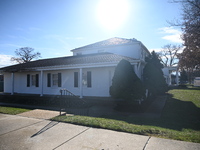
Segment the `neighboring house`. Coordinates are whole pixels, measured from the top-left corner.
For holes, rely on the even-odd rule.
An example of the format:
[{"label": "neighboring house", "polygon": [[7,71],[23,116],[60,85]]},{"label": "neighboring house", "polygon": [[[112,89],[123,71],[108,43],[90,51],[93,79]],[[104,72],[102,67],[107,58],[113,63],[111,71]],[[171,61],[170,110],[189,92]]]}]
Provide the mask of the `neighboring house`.
[{"label": "neighboring house", "polygon": [[55,95],[59,94],[60,89],[64,88],[68,90],[74,94],[81,97],[85,96],[110,97],[109,90],[112,83],[112,79],[114,74],[115,68],[120,61],[124,59],[130,62],[133,66],[133,68],[138,77],[142,79],[142,75],[145,64],[145,57],[149,56],[150,54],[146,47],[139,41],[135,39],[113,38],[106,40],[85,46],[71,50],[73,52],[73,56],[38,60],[22,64],[14,65],[2,68],[0,70],[4,75],[4,93],[8,93],[15,94],[13,93],[34,94],[40,94],[41,96],[49,94],[50,95]]},{"label": "neighboring house", "polygon": [[195,77],[194,82],[194,86],[200,86],[200,77]]},{"label": "neighboring house", "polygon": [[[164,76],[166,80],[166,82],[169,86],[173,84],[174,82],[177,86],[179,82],[178,69],[178,67],[176,66],[173,67],[165,67],[162,69]],[[172,77],[172,74],[173,76],[172,72],[176,72],[175,76],[174,74],[175,78]]]}]

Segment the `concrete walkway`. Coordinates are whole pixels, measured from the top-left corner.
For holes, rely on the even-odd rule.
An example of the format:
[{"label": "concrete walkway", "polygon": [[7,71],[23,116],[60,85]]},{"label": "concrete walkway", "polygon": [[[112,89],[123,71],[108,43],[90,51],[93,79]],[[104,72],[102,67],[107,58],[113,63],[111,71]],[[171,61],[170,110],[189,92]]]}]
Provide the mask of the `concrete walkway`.
[{"label": "concrete walkway", "polygon": [[20,149],[21,150],[26,149],[33,150],[37,149],[38,150],[50,150],[54,149],[65,150],[122,150],[120,149],[129,150],[191,150],[200,150],[200,144],[164,139],[138,135],[101,129],[92,128],[64,123],[56,122],[42,119],[30,118],[22,116],[16,115],[12,115],[0,114],[0,149],[5,150],[9,149],[10,150]]},{"label": "concrete walkway", "polygon": [[50,119],[59,115],[60,115],[60,112],[58,111],[45,110],[39,109],[34,109],[34,110],[26,112],[19,114],[17,115],[31,118],[44,119]]}]

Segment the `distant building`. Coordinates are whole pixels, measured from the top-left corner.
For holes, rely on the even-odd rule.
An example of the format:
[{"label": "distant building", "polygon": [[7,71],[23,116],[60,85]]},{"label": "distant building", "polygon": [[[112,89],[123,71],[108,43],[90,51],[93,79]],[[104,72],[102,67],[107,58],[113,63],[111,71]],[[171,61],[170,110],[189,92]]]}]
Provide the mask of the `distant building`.
[{"label": "distant building", "polygon": [[194,82],[194,86],[200,86],[200,77],[195,77]]},{"label": "distant building", "polygon": [[[177,86],[179,82],[178,67],[165,67],[162,69],[165,79],[166,79],[166,83],[169,85],[176,84]],[[174,78],[172,77],[172,73],[174,71],[177,73],[174,75],[173,76],[176,76]]]}]

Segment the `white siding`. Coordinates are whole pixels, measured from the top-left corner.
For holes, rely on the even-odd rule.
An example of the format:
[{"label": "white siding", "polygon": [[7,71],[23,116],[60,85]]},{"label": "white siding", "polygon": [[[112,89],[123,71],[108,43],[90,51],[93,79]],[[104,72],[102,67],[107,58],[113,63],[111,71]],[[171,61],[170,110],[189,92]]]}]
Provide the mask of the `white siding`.
[{"label": "white siding", "polygon": [[73,52],[73,55],[76,55],[81,53],[83,55],[88,54],[92,54],[102,52],[108,52],[116,54],[125,56],[130,57],[137,59],[140,59],[141,58],[141,54],[142,48],[140,43],[134,43],[136,44],[124,45],[112,46],[101,48],[85,49],[78,50]]},{"label": "white siding", "polygon": [[[60,89],[65,88],[71,92],[76,95],[80,95],[80,78],[79,81],[79,85],[78,87],[74,87],[74,72],[80,72],[80,69],[74,69],[72,70],[67,70],[47,71],[43,71],[43,94],[55,95],[59,95],[60,93]],[[100,68],[83,68],[83,73],[89,71],[91,71],[92,75],[92,87],[88,87],[83,85],[83,96],[91,96],[108,97],[110,96],[109,92],[109,88],[110,88],[112,82],[111,81],[114,74],[114,67],[104,67]],[[27,88],[27,74],[33,75],[35,74],[39,74],[39,82],[40,82],[40,72],[36,72],[26,72],[14,73],[14,93],[31,94],[41,94],[42,88],[40,83],[39,84],[39,87],[31,86],[31,83],[29,88],[28,86]],[[61,87],[55,86],[47,87],[47,74],[51,72],[51,75],[55,73],[61,73],[62,75],[62,82]],[[12,89],[11,77],[11,73],[5,73],[4,76],[4,80],[6,84],[4,84],[4,92],[7,93],[11,93]]]},{"label": "white siding", "polygon": [[93,87],[89,88],[85,86],[83,86],[83,96],[97,96],[101,97],[101,96],[105,97],[109,97],[110,96],[109,91],[110,85],[111,87],[111,82],[114,72],[114,68],[95,68],[91,69],[83,69],[83,73],[85,71],[91,71],[92,73],[92,86]]}]

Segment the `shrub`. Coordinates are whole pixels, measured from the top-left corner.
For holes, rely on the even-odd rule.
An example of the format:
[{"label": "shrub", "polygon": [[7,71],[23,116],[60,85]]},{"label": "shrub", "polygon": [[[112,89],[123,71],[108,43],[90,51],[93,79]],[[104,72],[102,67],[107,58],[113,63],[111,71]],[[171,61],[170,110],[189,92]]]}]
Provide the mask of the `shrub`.
[{"label": "shrub", "polygon": [[145,95],[145,90],[143,85],[141,81],[137,76],[134,71],[133,68],[129,62],[125,60],[121,60],[117,66],[112,80],[112,84],[110,88],[110,95],[114,98],[119,99],[123,99],[130,103],[131,103],[135,100],[143,98]]},{"label": "shrub", "polygon": [[151,57],[146,59],[147,64],[146,64],[144,69],[143,72],[144,79],[144,83],[146,87],[153,96],[160,94],[164,94],[167,90],[167,85],[165,79],[163,75],[162,69],[162,65],[156,55],[155,52],[152,52],[152,56]]}]

